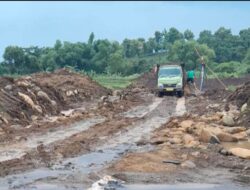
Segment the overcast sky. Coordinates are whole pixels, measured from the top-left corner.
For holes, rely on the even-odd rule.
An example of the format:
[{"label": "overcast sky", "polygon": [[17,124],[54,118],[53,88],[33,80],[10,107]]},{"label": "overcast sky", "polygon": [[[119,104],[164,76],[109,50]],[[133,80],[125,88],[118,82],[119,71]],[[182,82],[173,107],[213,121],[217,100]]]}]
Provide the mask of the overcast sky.
[{"label": "overcast sky", "polygon": [[236,34],[242,29],[250,27],[250,2],[168,2],[144,2],[140,1],[136,2],[111,2],[69,2],[48,2],[0,2],[0,57],[5,47],[9,45],[28,46],[32,45],[45,46],[52,46],[57,39],[74,42],[79,41],[87,41],[90,33],[94,32],[96,38],[106,39],[121,41],[125,38],[136,38],[140,37],[147,38],[152,36],[156,30],[162,31],[165,28],[175,27],[183,32],[186,29],[191,29],[197,38],[201,30],[208,29],[214,31],[223,26],[227,28],[231,28],[233,33]]}]

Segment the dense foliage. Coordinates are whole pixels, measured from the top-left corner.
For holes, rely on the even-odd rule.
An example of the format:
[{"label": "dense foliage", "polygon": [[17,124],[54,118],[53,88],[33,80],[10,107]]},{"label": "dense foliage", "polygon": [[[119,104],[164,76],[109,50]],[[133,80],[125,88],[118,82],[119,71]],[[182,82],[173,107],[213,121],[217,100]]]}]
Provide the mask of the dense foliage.
[{"label": "dense foliage", "polygon": [[4,60],[0,65],[0,75],[9,74],[28,74],[40,71],[52,71],[58,68],[69,67],[89,73],[105,74],[116,74],[129,75],[146,71],[150,69],[157,63],[162,64],[169,62],[174,62],[185,63],[187,69],[198,68],[201,61],[195,51],[196,47],[202,55],[206,63],[218,72],[227,73],[235,73],[242,74],[250,72],[250,28],[241,30],[238,35],[233,35],[230,29],[222,27],[213,33],[208,30],[201,31],[197,40],[191,30],[187,30],[182,33],[175,28],[165,29],[162,32],[156,31],[153,36],[148,39],[141,38],[135,39],[124,39],[121,44],[115,41],[110,41],[106,39],[95,39],[94,33],[91,33],[87,42],[78,42],[76,43],[56,41],[54,47],[41,47],[34,46],[26,48],[15,46],[7,46],[3,56]]}]

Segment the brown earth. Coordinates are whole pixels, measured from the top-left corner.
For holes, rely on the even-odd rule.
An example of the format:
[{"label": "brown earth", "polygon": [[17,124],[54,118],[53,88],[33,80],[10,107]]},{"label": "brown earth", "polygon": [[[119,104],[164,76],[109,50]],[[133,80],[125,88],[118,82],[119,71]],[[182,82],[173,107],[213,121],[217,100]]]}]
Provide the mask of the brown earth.
[{"label": "brown earth", "polygon": [[[139,142],[138,146],[143,146],[149,144],[153,145],[156,149],[149,151],[136,153],[129,153],[116,162],[113,163],[104,171],[110,174],[129,183],[157,183],[170,182],[183,177],[183,172],[187,171],[185,175],[188,175],[182,180],[189,182],[193,182],[197,181],[197,176],[201,175],[203,184],[209,181],[201,171],[209,169],[213,171],[228,169],[233,172],[237,173],[237,180],[244,183],[249,183],[250,177],[250,173],[248,169],[250,166],[250,160],[237,157],[230,152],[231,148],[239,146],[235,143],[235,139],[241,144],[245,143],[246,147],[250,149],[250,143],[246,140],[249,138],[245,132],[248,129],[244,127],[230,127],[224,126],[222,120],[224,109],[223,103],[215,107],[211,106],[208,110],[201,113],[199,107],[193,107],[192,112],[180,117],[173,117],[164,125],[153,132],[149,140],[143,139]],[[203,140],[207,137],[201,134],[204,129],[212,132],[219,140],[221,144],[212,144]],[[191,97],[187,99],[186,105],[190,109],[192,106],[195,98]],[[204,97],[202,100],[205,107],[212,104],[208,101],[209,97]],[[232,108],[229,112],[233,112],[235,118],[241,114]],[[133,181],[133,178],[138,181]]]},{"label": "brown earth", "polygon": [[[72,123],[96,116],[101,116],[107,118],[104,122],[95,125],[86,130],[59,141],[54,142],[46,146],[42,144],[31,150],[20,159],[15,159],[0,163],[0,175],[4,176],[14,173],[18,173],[30,169],[51,166],[58,160],[93,152],[95,148],[103,144],[107,139],[111,139],[117,134],[129,131],[128,127],[136,123],[145,122],[147,118],[160,116],[164,112],[172,113],[177,97],[164,97],[164,103],[159,104],[157,108],[161,108],[140,118],[135,117],[126,118],[119,114],[132,109],[137,106],[147,106],[151,104],[156,81],[153,73],[144,74],[134,83],[126,89],[119,91],[112,91],[102,87],[87,77],[65,70],[60,70],[53,73],[41,73],[26,77],[15,79],[5,77],[0,80],[0,91],[1,123],[2,132],[0,136],[1,142],[7,146],[24,142],[32,135],[37,135],[52,132],[60,127],[66,130]],[[189,171],[195,168],[196,173],[208,167],[212,172],[214,168],[226,168],[245,175],[246,182],[250,180],[249,168],[249,160],[233,156],[223,143],[238,141],[243,142],[247,137],[245,133],[247,126],[244,126],[239,122],[242,118],[239,108],[242,103],[237,103],[244,97],[248,95],[248,82],[233,93],[214,85],[203,94],[193,97],[185,97],[187,113],[183,116],[170,118],[170,120],[152,133],[150,139],[143,138],[137,143],[138,147],[151,144],[155,149],[149,151],[124,153],[120,160],[109,165],[107,170],[102,170],[117,176],[126,173],[140,173],[141,180],[149,173],[153,174],[147,182],[157,182],[157,173],[163,176],[185,170]],[[235,123],[233,127],[243,127],[235,129],[225,126],[223,122],[224,113],[233,115]],[[220,140],[221,144],[213,144],[206,142],[210,133]],[[249,79],[229,79],[229,83],[239,84]],[[72,109],[72,113],[64,115],[60,111]],[[185,179],[192,179],[192,171]],[[179,176],[173,175],[172,179]],[[226,106],[226,100],[230,103]],[[204,132],[209,131],[204,136]]]},{"label": "brown earth", "polygon": [[16,79],[5,77],[0,78],[0,117],[1,125],[19,124],[24,125],[28,125],[34,118],[43,117],[46,115],[56,115],[62,110],[70,109],[74,104],[107,95],[111,93],[111,91],[101,86],[89,78],[89,77],[74,73],[68,70],[61,69],[52,73],[40,73],[29,76]]}]

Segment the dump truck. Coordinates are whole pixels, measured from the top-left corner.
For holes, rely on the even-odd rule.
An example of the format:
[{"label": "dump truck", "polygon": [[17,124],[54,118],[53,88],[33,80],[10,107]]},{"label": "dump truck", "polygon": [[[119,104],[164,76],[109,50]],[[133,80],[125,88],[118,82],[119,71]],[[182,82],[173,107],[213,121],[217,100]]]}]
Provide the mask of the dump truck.
[{"label": "dump truck", "polygon": [[179,97],[182,97],[184,93],[185,74],[183,71],[183,67],[179,65],[163,65],[159,67],[157,73],[157,93],[159,97],[161,97],[166,94],[175,94]]}]

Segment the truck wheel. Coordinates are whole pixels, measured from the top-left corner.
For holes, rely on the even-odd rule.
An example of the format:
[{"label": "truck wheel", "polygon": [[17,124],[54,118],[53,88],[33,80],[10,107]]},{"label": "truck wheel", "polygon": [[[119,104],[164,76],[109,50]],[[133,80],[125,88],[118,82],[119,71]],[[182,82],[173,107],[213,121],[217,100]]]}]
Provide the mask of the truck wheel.
[{"label": "truck wheel", "polygon": [[183,95],[183,91],[178,91],[177,94],[178,97],[182,97]]},{"label": "truck wheel", "polygon": [[163,95],[163,93],[162,92],[158,92],[158,97],[162,97]]}]

